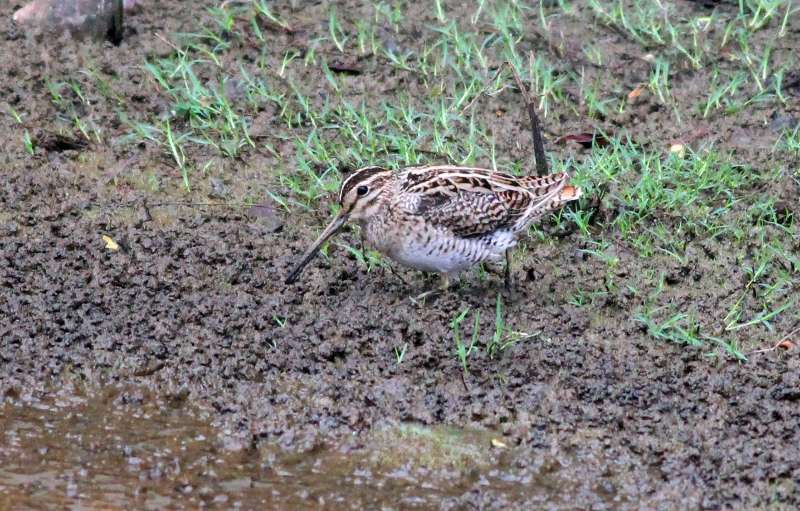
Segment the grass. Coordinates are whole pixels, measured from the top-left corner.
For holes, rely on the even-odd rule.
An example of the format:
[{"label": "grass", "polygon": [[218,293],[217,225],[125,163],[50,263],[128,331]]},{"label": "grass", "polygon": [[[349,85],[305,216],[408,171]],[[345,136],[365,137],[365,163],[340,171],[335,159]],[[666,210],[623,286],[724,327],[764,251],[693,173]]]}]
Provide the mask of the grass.
[{"label": "grass", "polygon": [[[532,335],[522,332],[510,330],[506,322],[505,312],[502,297],[499,293],[495,299],[493,334],[484,344],[483,351],[489,359],[497,359],[509,348],[519,341],[534,337],[539,334]],[[461,332],[461,325],[466,319],[471,309],[469,307],[464,309],[450,321],[450,327],[455,345],[455,353],[464,375],[468,374],[470,357],[481,349],[480,341],[482,337],[481,332],[481,313],[478,309],[473,313],[472,332],[468,344],[463,338]]]},{"label": "grass", "polygon": [[398,365],[402,364],[408,349],[408,343],[404,343],[402,347],[395,346],[393,349],[395,354],[396,362]]},{"label": "grass", "polygon": [[468,346],[462,339],[461,334],[461,324],[471,309],[466,308],[457,316],[451,321],[450,325],[455,343],[456,349],[456,354],[462,368],[464,374],[468,374],[468,358],[476,348],[476,344],[480,333],[480,310],[474,314],[474,320],[471,340]]},{"label": "grass", "polygon": [[[740,360],[749,347],[799,322],[794,301],[800,277],[794,242],[798,219],[774,206],[799,180],[800,136],[795,125],[774,132],[769,164],[753,148],[732,146],[726,138],[741,118],[763,125],[771,112],[785,112],[797,94],[792,71],[798,65],[796,33],[799,7],[788,0],[742,0],[714,10],[679,9],[664,0],[524,3],[511,0],[479,1],[467,5],[441,0],[420,6],[395,2],[368,2],[354,10],[310,8],[319,21],[302,39],[293,39],[298,17],[275,2],[255,1],[224,4],[201,13],[198,26],[163,40],[171,50],[141,62],[142,87],[166,105],[164,109],[135,109],[107,74],[89,61],[86,72],[49,78],[44,87],[62,128],[97,146],[110,143],[96,112],[109,109],[129,131],[119,144],[144,144],[162,155],[163,164],[147,171],[172,184],[171,192],[190,197],[203,193],[210,168],[258,167],[254,183],[244,184],[235,200],[245,203],[268,197],[302,224],[318,226],[337,208],[329,201],[341,182],[340,169],[378,163],[389,167],[434,162],[480,165],[520,175],[532,169],[524,102],[506,74],[491,81],[502,61],[512,62],[534,96],[549,139],[575,131],[603,131],[609,142],[584,150],[547,143],[553,170],[568,171],[584,190],[583,199],[531,231],[536,245],[579,254],[591,269],[578,270],[555,299],[591,314],[604,314],[608,303],[625,303],[619,321],[644,326],[643,334],[655,340],[703,346]],[[458,362],[466,372],[480,337],[480,318],[496,317],[487,352],[494,359],[512,342],[504,318],[518,309],[505,310],[499,296],[494,303],[472,304],[451,321]],[[30,155],[40,150],[23,114],[7,110],[20,128],[20,147]],[[341,243],[367,272],[383,264],[376,253]],[[674,140],[696,130],[702,120],[712,133],[696,141],[680,140],[687,149],[683,155],[667,151]],[[471,339],[461,339],[460,325],[473,310]],[[638,105],[629,104],[626,97],[640,83],[644,91]],[[578,41],[560,37],[577,26],[587,34]],[[706,301],[720,304],[715,314],[702,307]],[[398,364],[404,359],[405,347],[395,353]],[[532,265],[523,245],[520,259]]]}]

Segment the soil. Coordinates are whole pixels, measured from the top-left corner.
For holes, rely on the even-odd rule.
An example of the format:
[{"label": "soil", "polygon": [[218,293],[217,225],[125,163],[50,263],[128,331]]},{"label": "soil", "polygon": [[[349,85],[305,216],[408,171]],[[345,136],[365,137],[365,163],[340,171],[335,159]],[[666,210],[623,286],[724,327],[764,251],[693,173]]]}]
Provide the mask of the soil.
[{"label": "soil", "polygon": [[[156,115],[168,104],[146,77],[144,59],[173,51],[158,35],[185,31],[207,17],[191,2],[164,1],[158,9],[141,8],[129,16],[122,45],[29,40],[10,20],[18,2],[0,4],[2,31],[0,69],[0,103],[27,114],[22,125],[4,111],[0,118],[3,185],[0,189],[0,375],[0,507],[37,509],[83,502],[85,507],[241,507],[245,508],[638,509],[796,508],[800,503],[800,361],[795,350],[758,352],[744,364],[711,349],[655,341],[630,316],[638,298],[617,296],[585,309],[567,303],[575,285],[604,279],[574,232],[539,245],[531,239],[515,262],[513,289],[505,291],[500,277],[466,276],[459,288],[418,306],[407,299],[433,283],[401,269],[404,282],[384,267],[368,272],[341,249],[314,261],[296,285],[285,286],[282,279],[324,222],[328,211],[289,217],[277,208],[247,209],[182,204],[180,173],[157,146],[128,140],[130,129],[119,120],[120,109],[134,116]],[[693,271],[678,276],[670,292],[710,317],[720,316],[719,298],[742,277],[736,261],[717,243],[709,253],[692,253]],[[46,85],[49,77],[82,79],[81,64],[113,80],[120,103],[93,97],[86,114],[103,132],[102,143],[82,141],[55,107]],[[218,159],[207,180],[198,179],[189,201],[208,201],[214,179],[222,179],[233,198],[262,193],[275,183],[269,175],[277,157],[255,150],[234,161]],[[455,355],[451,320],[466,308],[480,312],[480,347],[491,339],[497,294],[501,295],[509,329],[529,334],[492,358],[483,348],[470,357],[466,373]],[[763,121],[775,113],[756,109],[721,121],[711,129],[710,142],[756,168],[771,158]],[[672,141],[697,128],[701,120],[674,127],[668,111],[651,109],[645,104],[607,124],[629,122],[644,139]],[[499,152],[525,159],[526,120],[508,107],[508,115],[490,116]],[[591,27],[621,60],[613,73],[638,81],[634,45],[603,27]],[[585,128],[576,116],[555,115],[546,123],[549,140]],[[366,75],[343,76],[345,86],[385,75],[384,84],[399,80],[396,73],[375,64]],[[669,260],[640,261],[625,254],[620,279]],[[796,186],[788,178],[770,190],[779,198],[796,197]],[[308,20],[324,10],[316,4],[293,15]],[[22,141],[27,129],[38,143],[30,156]],[[693,93],[689,78],[677,88],[678,100]],[[566,159],[582,149],[549,145]],[[774,336],[792,330],[790,322],[776,320]],[[798,113],[796,91],[781,116]],[[292,34],[278,34],[274,43],[290,47]],[[474,317],[471,312],[461,327],[468,339]],[[432,15],[410,8],[422,25]],[[488,113],[504,105],[498,98],[485,105]],[[307,81],[325,81],[309,66]],[[120,248],[110,251],[102,236],[110,236]],[[398,44],[413,44],[413,35],[400,34]],[[198,147],[193,158],[214,158]]]}]

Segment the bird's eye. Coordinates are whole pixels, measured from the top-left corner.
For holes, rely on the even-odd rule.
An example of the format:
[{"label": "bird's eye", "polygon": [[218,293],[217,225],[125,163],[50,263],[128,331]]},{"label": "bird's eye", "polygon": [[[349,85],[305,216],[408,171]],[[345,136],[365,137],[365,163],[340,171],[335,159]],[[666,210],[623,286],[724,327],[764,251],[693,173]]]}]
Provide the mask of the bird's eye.
[{"label": "bird's eye", "polygon": [[356,191],[358,196],[363,196],[367,194],[368,192],[368,188],[366,185],[362,185],[358,187]]}]

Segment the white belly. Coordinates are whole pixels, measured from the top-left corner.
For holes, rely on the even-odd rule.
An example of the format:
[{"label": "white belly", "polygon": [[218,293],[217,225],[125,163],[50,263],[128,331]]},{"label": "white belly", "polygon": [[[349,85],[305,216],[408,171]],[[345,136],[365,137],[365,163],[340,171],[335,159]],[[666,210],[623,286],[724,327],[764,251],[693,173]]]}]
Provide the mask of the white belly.
[{"label": "white belly", "polygon": [[422,236],[410,233],[406,236],[371,240],[376,249],[402,265],[422,271],[446,273],[456,273],[483,261],[500,259],[505,251],[516,244],[515,236],[510,231],[499,231],[489,236],[478,238],[458,238],[448,234],[439,233],[433,236]]}]

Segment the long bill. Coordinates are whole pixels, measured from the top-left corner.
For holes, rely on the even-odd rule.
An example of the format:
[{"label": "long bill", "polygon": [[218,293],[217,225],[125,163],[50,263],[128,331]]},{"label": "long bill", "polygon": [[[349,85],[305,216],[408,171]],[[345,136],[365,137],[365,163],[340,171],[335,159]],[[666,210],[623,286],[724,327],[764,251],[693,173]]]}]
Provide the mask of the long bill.
[{"label": "long bill", "polygon": [[290,284],[294,282],[306,266],[317,254],[325,242],[342,228],[347,219],[347,214],[340,213],[326,228],[323,232],[305,253],[301,260],[287,277],[285,283]]}]

